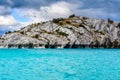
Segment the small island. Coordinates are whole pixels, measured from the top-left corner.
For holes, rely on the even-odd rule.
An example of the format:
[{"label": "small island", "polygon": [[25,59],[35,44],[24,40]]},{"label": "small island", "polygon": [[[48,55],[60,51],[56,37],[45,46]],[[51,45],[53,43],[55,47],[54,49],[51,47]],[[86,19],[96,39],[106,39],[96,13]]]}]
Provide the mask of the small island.
[{"label": "small island", "polygon": [[15,31],[9,31],[0,37],[0,47],[3,48],[120,48],[120,23],[109,19],[107,20],[90,18],[86,17],[78,16],[73,15],[71,15],[67,18],[57,18],[50,21],[43,22],[39,23],[35,23],[24,27],[19,30]]}]

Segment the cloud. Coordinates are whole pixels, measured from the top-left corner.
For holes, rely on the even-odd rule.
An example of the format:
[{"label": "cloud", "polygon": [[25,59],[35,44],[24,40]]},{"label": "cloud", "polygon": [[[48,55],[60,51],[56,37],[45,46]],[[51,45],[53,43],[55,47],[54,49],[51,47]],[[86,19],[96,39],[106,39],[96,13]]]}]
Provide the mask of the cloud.
[{"label": "cloud", "polygon": [[67,14],[71,13],[71,10],[69,8],[70,6],[71,5],[65,2],[58,2],[60,3],[56,3],[52,5],[48,6],[44,6],[39,9],[43,12],[45,12],[51,14],[56,14],[60,15]]},{"label": "cloud", "polygon": [[0,15],[6,15],[10,14],[9,9],[8,11],[8,7],[2,6],[0,6]]},{"label": "cloud", "polygon": [[78,11],[77,12],[75,11],[77,15],[81,16],[85,16],[93,18],[97,18],[104,19],[118,17],[120,15],[113,12],[114,13],[110,13],[106,12],[104,8],[90,8],[88,9],[81,9]]},{"label": "cloud", "polygon": [[14,8],[27,8],[38,9],[43,6],[48,6],[57,2],[62,2],[63,1],[73,4],[78,4],[82,2],[84,5],[80,8],[84,9],[93,8],[104,8],[107,10],[105,11],[111,12],[115,11],[113,12],[119,12],[120,6],[119,5],[120,1],[118,0],[0,0],[0,5],[9,7]]},{"label": "cloud", "polygon": [[39,9],[40,6],[48,5],[58,1],[65,1],[63,0],[0,0],[0,5],[3,5],[9,7],[7,6],[14,8],[34,8]]},{"label": "cloud", "polygon": [[29,22],[20,22],[16,21],[14,17],[10,15],[5,15],[7,16],[0,16],[0,33],[1,31],[4,32],[11,30],[9,31],[11,31],[19,29],[22,27],[27,25],[31,23]]},{"label": "cloud", "polygon": [[[37,22],[50,20],[54,18],[63,17],[67,17],[72,14],[73,14],[75,9],[76,11],[78,7],[78,5],[76,5],[63,1],[59,1],[61,2],[57,2],[48,6],[41,6],[38,10],[36,9],[35,9],[31,8],[33,9],[23,8],[25,9],[21,8],[24,10],[19,9],[15,9],[15,10],[17,13],[21,13],[22,16],[30,18],[32,21]],[[79,4],[79,5],[83,5],[81,4],[83,3]]]},{"label": "cloud", "polygon": [[[86,12],[88,12],[85,10],[92,10],[89,12],[92,12],[91,16],[92,17],[95,15],[92,15],[94,11],[95,14],[96,10],[97,10],[97,14],[100,15],[102,13],[99,11],[98,10],[101,10],[105,15],[99,16],[99,18],[103,17],[103,16],[109,15],[109,16],[107,17],[111,17],[111,15],[108,14],[111,13],[109,14],[114,14],[119,15],[120,6],[119,5],[120,1],[118,0],[0,0],[0,5],[6,7],[8,7],[14,9],[18,9],[22,10],[23,13],[23,11],[24,9],[28,11],[24,11],[25,12],[27,13],[28,12],[31,11],[36,11],[28,14],[30,14],[32,15],[32,13],[36,13],[37,16],[38,13],[44,16],[42,13],[47,14],[47,13],[51,14],[55,13],[58,14],[58,18],[60,14],[64,12],[61,12],[61,10],[64,11],[65,15],[67,11],[70,15],[71,11],[68,10],[72,10],[72,14],[73,13],[78,14],[80,15],[81,13],[80,12],[82,9],[82,13],[84,11],[84,15],[86,16],[89,14],[85,13]],[[73,7],[76,5],[77,5],[77,8]],[[98,14],[98,12],[100,12],[100,14]],[[52,15],[49,17],[53,17]],[[55,17],[57,16],[55,15],[54,15]],[[65,16],[64,14],[63,17]],[[40,19],[43,20],[45,19]],[[27,15],[29,16],[31,15]]]},{"label": "cloud", "polygon": [[72,14],[75,14],[81,16],[87,16],[93,18],[101,18],[105,19],[109,18],[120,21],[120,17],[119,19],[120,13],[120,5],[119,7],[120,0],[0,0],[0,32],[3,28],[4,30],[6,29],[7,31],[7,27],[9,29],[17,29],[21,27],[19,26],[23,26],[32,23],[37,22],[50,20],[54,18],[61,17],[67,17]]},{"label": "cloud", "polygon": [[[6,29],[7,30],[14,30],[20,28],[20,26],[24,26],[23,27],[28,24],[36,22],[51,20],[51,19],[61,17],[66,17],[73,13],[73,10],[77,8],[79,6],[74,5],[70,3],[68,3],[64,1],[59,1],[61,2],[57,2],[47,6],[42,6],[38,8],[40,9],[32,8],[12,8],[14,9],[10,8],[10,10],[9,8],[10,12],[14,12],[15,14],[16,15],[12,15],[13,13],[10,14],[5,16],[5,15],[0,16],[0,21],[1,29],[2,31]],[[18,16],[21,16],[25,18],[26,18],[26,17],[30,19],[29,22],[23,22],[17,21],[16,17]],[[15,3],[13,3],[9,1],[9,3],[13,4]]]},{"label": "cloud", "polygon": [[7,0],[7,3],[11,5],[13,5],[13,2],[11,0]]},{"label": "cloud", "polygon": [[[112,18],[119,17],[119,14],[114,12],[111,12],[107,11],[105,7],[100,8],[98,7],[94,7],[86,8],[84,7],[86,3],[80,2],[80,1],[75,4],[69,3],[71,2],[60,1],[58,2],[57,2],[47,6],[41,6],[40,9],[35,9],[31,8],[33,9],[28,9],[26,8],[25,10],[26,12],[23,11],[22,14],[25,16],[29,17],[32,21],[36,22],[50,20],[54,18],[61,17],[67,17],[72,14],[76,14],[80,16],[87,16],[93,18],[104,18],[102,19]],[[105,1],[103,0],[99,0],[96,2],[101,2],[101,3]]]},{"label": "cloud", "polygon": [[11,25],[12,26],[17,24],[18,23],[14,18],[13,16],[8,15],[6,16],[0,16],[0,25],[6,26]]},{"label": "cloud", "polygon": [[15,30],[19,27],[16,26],[19,25],[19,22],[16,21],[13,16],[9,15],[5,15],[7,16],[0,16],[0,32],[5,32],[11,30],[9,31]]},{"label": "cloud", "polygon": [[48,6],[57,2],[62,2],[63,1],[74,4],[78,4],[82,2],[84,4],[81,8],[83,9],[84,7],[84,9],[89,8],[104,8],[108,11],[111,12],[115,11],[113,12],[119,12],[120,6],[119,5],[120,1],[118,0],[0,0],[0,5],[1,5],[13,8],[29,8],[38,9],[43,6]]}]

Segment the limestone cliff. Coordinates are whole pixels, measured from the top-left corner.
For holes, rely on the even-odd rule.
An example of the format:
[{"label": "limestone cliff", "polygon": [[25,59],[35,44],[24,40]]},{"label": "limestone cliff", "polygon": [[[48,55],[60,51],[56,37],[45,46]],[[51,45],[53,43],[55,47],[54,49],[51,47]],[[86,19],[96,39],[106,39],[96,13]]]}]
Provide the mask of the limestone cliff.
[{"label": "limestone cliff", "polygon": [[50,21],[45,22],[37,23],[30,25],[27,26],[17,31],[7,33],[3,35],[0,39],[0,46],[3,47],[7,47],[12,48],[10,47],[25,48],[41,47],[46,48],[75,48],[86,47],[97,48],[101,47],[108,48],[120,48],[120,23],[115,21],[109,20],[111,19],[105,20],[95,19],[86,17],[72,16],[68,17],[70,18],[62,18],[54,19]]}]

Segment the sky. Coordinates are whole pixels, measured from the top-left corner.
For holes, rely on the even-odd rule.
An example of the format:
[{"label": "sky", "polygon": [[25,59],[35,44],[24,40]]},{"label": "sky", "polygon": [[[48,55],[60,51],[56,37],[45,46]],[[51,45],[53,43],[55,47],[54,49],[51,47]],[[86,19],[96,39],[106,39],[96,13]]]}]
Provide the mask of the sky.
[{"label": "sky", "polygon": [[12,31],[20,29],[22,27],[26,26],[26,25],[38,22],[52,20],[50,19],[62,17],[67,17],[72,14],[74,14],[78,16],[86,16],[92,18],[104,19],[108,19],[109,18],[113,20],[118,21],[120,22],[120,8],[119,3],[120,5],[120,0],[0,0],[0,34],[4,34],[4,32],[8,31]]}]

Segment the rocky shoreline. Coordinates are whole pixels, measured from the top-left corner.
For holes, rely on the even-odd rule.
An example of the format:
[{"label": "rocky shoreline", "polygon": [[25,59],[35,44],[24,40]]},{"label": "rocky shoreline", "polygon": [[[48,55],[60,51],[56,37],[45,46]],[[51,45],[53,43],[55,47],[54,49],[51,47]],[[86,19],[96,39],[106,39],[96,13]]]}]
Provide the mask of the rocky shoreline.
[{"label": "rocky shoreline", "polygon": [[96,19],[72,15],[67,18],[60,18],[54,19],[50,21],[38,23],[32,24],[25,27],[17,31],[11,32],[10,31],[0,37],[0,47],[3,48],[120,48],[120,23],[109,19],[107,20],[100,19]]},{"label": "rocky shoreline", "polygon": [[50,49],[59,48],[107,48],[105,49],[110,48],[120,48],[120,46],[108,45],[110,46],[106,45],[68,45],[70,44],[62,45],[51,45],[45,44],[47,45],[43,45],[39,44],[41,45],[37,44],[36,45],[34,44],[20,44],[16,45],[12,44],[7,45],[9,46],[0,46],[0,48],[20,48],[18,49],[25,48],[52,48]]}]

